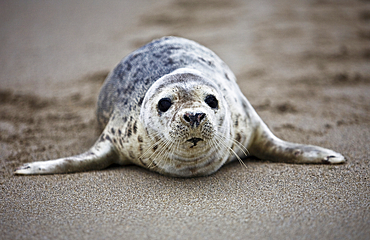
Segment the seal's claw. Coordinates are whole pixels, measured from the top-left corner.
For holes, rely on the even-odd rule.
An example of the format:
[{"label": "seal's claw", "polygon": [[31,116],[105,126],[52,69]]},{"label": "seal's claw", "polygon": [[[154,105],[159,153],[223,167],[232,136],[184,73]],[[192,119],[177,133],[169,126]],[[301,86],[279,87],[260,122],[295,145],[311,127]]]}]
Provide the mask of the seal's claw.
[{"label": "seal's claw", "polygon": [[42,162],[38,162],[28,163],[21,166],[15,169],[14,174],[18,175],[22,175],[39,174],[43,174],[47,173],[46,170],[46,168],[51,164],[46,161]]},{"label": "seal's claw", "polygon": [[23,164],[25,165],[16,168],[14,172],[14,174],[22,175],[27,174],[31,174],[32,172],[30,164]]},{"label": "seal's claw", "polygon": [[338,164],[346,162],[346,158],[342,155],[338,153],[337,153],[327,156],[323,159],[322,158],[322,163],[329,164]]}]

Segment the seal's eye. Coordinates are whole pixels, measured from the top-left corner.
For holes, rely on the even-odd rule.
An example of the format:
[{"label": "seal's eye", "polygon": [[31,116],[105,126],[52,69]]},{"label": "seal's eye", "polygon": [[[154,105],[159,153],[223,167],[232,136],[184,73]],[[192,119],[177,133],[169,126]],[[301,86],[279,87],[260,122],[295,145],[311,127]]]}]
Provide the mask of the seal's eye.
[{"label": "seal's eye", "polygon": [[205,101],[211,108],[216,109],[218,108],[218,102],[215,96],[213,95],[208,95],[207,97],[206,95]]},{"label": "seal's eye", "polygon": [[170,98],[163,98],[159,100],[158,105],[158,109],[163,112],[165,112],[171,107],[172,103]]}]

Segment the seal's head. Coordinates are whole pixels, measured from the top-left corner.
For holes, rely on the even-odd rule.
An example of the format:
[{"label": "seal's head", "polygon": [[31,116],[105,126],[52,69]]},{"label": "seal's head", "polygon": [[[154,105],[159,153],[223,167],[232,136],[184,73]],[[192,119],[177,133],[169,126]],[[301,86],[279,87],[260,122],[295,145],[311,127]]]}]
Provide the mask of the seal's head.
[{"label": "seal's head", "polygon": [[152,154],[152,161],[156,160],[157,164],[164,159],[164,161],[174,162],[193,167],[199,164],[205,164],[214,161],[224,161],[227,154],[228,143],[225,139],[229,138],[231,133],[230,128],[231,119],[229,110],[226,101],[223,97],[217,85],[205,77],[198,71],[190,69],[179,69],[170,74],[164,76],[155,82],[150,88],[144,98],[140,114],[140,118],[148,135],[152,139],[157,150],[157,154]]}]

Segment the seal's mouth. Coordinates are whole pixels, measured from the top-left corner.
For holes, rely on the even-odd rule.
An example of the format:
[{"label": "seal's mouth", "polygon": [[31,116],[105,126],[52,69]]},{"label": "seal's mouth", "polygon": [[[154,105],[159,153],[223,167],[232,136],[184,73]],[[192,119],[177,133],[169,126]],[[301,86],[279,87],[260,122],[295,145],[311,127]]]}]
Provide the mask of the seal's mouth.
[{"label": "seal's mouth", "polygon": [[189,148],[192,148],[197,145],[197,144],[199,141],[203,141],[203,139],[199,138],[194,138],[196,137],[189,139],[188,138],[187,142],[190,142],[194,144]]}]

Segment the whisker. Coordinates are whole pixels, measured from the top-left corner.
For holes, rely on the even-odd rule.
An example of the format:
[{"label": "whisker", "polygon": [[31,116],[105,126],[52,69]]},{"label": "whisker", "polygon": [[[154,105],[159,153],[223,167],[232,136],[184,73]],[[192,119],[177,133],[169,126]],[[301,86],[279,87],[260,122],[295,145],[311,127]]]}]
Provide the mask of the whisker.
[{"label": "whisker", "polygon": [[164,154],[165,156],[166,150],[169,148],[167,147],[171,148],[172,142],[168,140],[163,140],[164,144],[162,144],[159,148],[158,146],[159,152],[157,151],[155,151],[156,155],[153,159],[151,163],[151,164],[156,162],[154,161],[159,158],[160,158],[159,162],[157,162],[156,166],[157,164],[158,166],[163,159]]},{"label": "whisker", "polygon": [[[157,151],[154,151],[152,155],[148,158],[153,160],[151,160],[151,165],[150,163],[149,168],[153,165],[157,165],[155,161],[158,157],[159,156],[161,156],[163,152],[163,149],[165,149],[165,146],[168,145],[168,141],[167,140],[163,140],[156,150]],[[153,155],[153,159],[152,157]]]},{"label": "whisker", "polygon": [[171,158],[170,156],[170,162],[171,164],[174,159],[174,156],[175,150],[178,150],[180,145],[180,141],[177,141],[173,143],[176,144],[174,147],[173,146],[170,154]]},{"label": "whisker", "polygon": [[[144,155],[152,149],[153,149],[154,146],[157,145],[161,144],[164,140],[162,138],[160,141],[156,142],[149,146],[145,152],[141,155],[140,154],[139,159],[144,159]],[[151,157],[150,155],[149,159]],[[155,151],[152,153],[153,154]]]},{"label": "whisker", "polygon": [[[155,145],[158,145],[163,141],[165,140],[162,138],[160,138],[160,140],[155,142],[149,146],[145,152],[141,155],[140,154],[139,159],[143,159],[145,154],[152,149]],[[152,139],[154,139],[158,136],[162,134],[160,133],[155,133],[155,134],[148,136]]]},{"label": "whisker", "polygon": [[216,137],[219,137],[226,141],[230,141],[236,144],[246,157],[251,155],[250,154],[249,150],[245,147],[245,146],[238,141],[234,139],[230,138],[227,138],[221,134],[217,132],[217,133],[214,134],[218,136]]},{"label": "whisker", "polygon": [[220,157],[225,155],[227,150],[226,146],[224,145],[219,144],[216,140],[217,139],[213,139],[209,142],[212,143],[212,147],[216,150],[216,152]]},{"label": "whisker", "polygon": [[238,160],[240,164],[242,164],[246,169],[247,167],[243,161],[242,160],[231,147],[228,147],[225,142],[224,142],[220,140],[224,140],[220,138],[215,138],[216,141],[218,141],[218,143],[222,145],[226,148],[233,153]]},{"label": "whisker", "polygon": [[[158,154],[158,150],[162,149],[162,147],[165,143],[166,145],[165,139],[161,139],[160,141],[156,142],[156,143],[151,145],[151,146],[146,152],[154,148],[153,147],[153,146],[157,146],[156,148],[150,156],[144,159],[148,159],[150,160],[154,155]],[[153,162],[152,160],[148,167],[149,169],[153,163]]]}]

